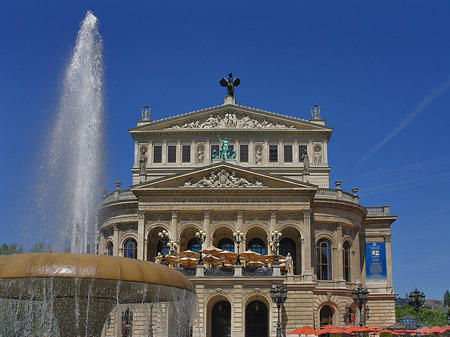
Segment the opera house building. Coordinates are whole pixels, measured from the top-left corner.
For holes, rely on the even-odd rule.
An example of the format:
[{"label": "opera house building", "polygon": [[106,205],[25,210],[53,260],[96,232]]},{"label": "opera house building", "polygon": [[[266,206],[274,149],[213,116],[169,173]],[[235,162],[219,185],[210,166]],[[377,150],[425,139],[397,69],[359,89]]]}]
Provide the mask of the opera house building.
[{"label": "opera house building", "polygon": [[[317,104],[300,116],[290,116],[238,105],[232,92],[225,97],[224,104],[153,121],[148,106],[141,110],[141,118],[129,132],[134,142],[134,162],[131,169],[132,183],[129,189],[120,189],[120,182],[112,193],[104,193],[99,218],[99,253],[163,263],[187,275],[196,289],[197,299],[196,317],[187,335],[206,337],[254,337],[275,336],[278,318],[277,305],[272,301],[270,291],[273,285],[280,284],[287,292],[287,299],[281,307],[281,323],[283,334],[301,326],[308,325],[316,329],[327,324],[341,326],[360,323],[359,309],[352,299],[352,293],[360,284],[369,291],[368,301],[362,312],[364,322],[371,326],[385,326],[395,323],[395,309],[392,276],[390,226],[397,218],[389,213],[389,206],[368,207],[360,204],[357,189],[343,190],[340,181],[329,182],[328,143],[334,129],[325,123]],[[144,309],[130,305],[110,314],[103,336],[148,336],[150,325],[153,336],[171,336],[171,305],[148,306]]]}]

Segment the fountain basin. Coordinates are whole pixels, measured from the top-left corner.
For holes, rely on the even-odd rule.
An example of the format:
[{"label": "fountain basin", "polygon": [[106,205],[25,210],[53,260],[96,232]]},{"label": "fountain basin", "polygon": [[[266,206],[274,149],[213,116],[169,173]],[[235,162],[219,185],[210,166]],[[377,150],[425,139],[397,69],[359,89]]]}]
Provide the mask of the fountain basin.
[{"label": "fountain basin", "polygon": [[63,253],[59,254],[47,253],[27,253],[15,255],[0,256],[0,298],[45,301],[50,302],[62,336],[100,336],[104,324],[109,314],[115,306],[121,303],[144,303],[182,300],[196,291],[189,279],[179,272],[171,268],[153,263],[127,258],[97,255]]}]

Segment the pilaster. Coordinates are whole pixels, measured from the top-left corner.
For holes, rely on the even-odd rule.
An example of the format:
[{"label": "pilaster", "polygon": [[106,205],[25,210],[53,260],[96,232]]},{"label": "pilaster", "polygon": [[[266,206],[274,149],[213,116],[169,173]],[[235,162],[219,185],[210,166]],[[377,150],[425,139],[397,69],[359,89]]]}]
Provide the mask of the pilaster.
[{"label": "pilaster", "polygon": [[312,212],[309,208],[303,211],[304,231],[304,245],[305,249],[304,256],[305,263],[304,268],[305,266],[303,273],[305,281],[312,281],[312,268],[311,245],[311,216]]},{"label": "pilaster", "polygon": [[176,240],[178,237],[178,210],[171,210],[171,221],[170,234],[170,238]]},{"label": "pilaster", "polygon": [[120,241],[119,243],[120,238],[119,237],[119,233],[118,224],[115,224],[113,225],[114,229],[114,239],[113,252],[113,256],[119,256],[119,249]]},{"label": "pilaster", "polygon": [[387,286],[389,289],[393,289],[392,270],[391,248],[391,235],[386,235],[384,236],[386,255],[386,264],[387,270],[386,268],[387,276]]},{"label": "pilaster", "polygon": [[[212,244],[212,239],[210,229],[210,214],[211,210],[204,210],[203,213],[204,213],[203,226],[203,230],[206,234],[206,240],[205,240],[207,247],[211,246]],[[204,248],[202,243],[202,249]]]},{"label": "pilaster", "polygon": [[336,237],[337,255],[337,262],[335,265],[337,269],[336,271],[335,269],[334,275],[336,275],[337,279],[337,281],[341,282],[345,282],[343,276],[343,245],[342,241],[343,235],[343,223],[337,223]]},{"label": "pilaster", "polygon": [[145,210],[139,210],[137,211],[138,215],[138,224],[137,245],[137,259],[142,260],[144,260],[144,247],[145,217]]}]

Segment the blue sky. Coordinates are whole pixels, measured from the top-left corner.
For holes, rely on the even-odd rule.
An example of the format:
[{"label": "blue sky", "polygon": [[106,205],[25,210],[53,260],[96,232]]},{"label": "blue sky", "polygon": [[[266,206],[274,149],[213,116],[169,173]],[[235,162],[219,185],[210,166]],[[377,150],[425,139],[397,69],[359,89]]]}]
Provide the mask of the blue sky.
[{"label": "blue sky", "polygon": [[305,118],[309,118],[309,109],[315,102],[320,105],[327,124],[335,128],[329,144],[329,161],[332,168],[330,181],[341,180],[345,191],[358,186],[361,203],[366,206],[391,205],[391,213],[400,216],[392,227],[392,249],[395,291],[402,295],[416,287],[424,291],[428,298],[441,299],[445,290],[450,288],[450,257],[447,240],[450,214],[450,151],[448,135],[450,96],[450,1],[283,1],[281,6],[272,1],[127,1],[18,1],[0,3],[0,143],[2,190],[0,201],[0,242],[19,242],[28,247],[33,242],[23,237],[23,215],[30,206],[27,201],[42,154],[42,145],[56,115],[64,69],[74,44],[79,25],[87,10],[92,10],[100,22],[100,32],[103,38],[105,67],[107,169],[105,173],[105,188],[112,190],[117,179],[130,186],[133,145],[127,129],[135,125],[141,107],[147,104],[152,108],[152,118],[156,119],[221,104],[226,93],[217,81],[231,71],[241,78],[241,85],[235,90],[238,104]]}]

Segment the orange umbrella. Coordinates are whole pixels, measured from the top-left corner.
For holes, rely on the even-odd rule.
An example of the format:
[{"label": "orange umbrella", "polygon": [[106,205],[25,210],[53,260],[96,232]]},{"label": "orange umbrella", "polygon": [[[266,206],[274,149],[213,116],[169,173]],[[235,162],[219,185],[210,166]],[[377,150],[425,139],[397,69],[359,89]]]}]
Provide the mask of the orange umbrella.
[{"label": "orange umbrella", "polygon": [[200,256],[200,254],[190,250],[188,250],[178,253],[179,258],[180,257],[189,258],[199,258]]},{"label": "orange umbrella", "polygon": [[317,335],[317,331],[313,329],[309,326],[303,326],[305,327],[298,328],[292,331],[287,333],[286,335],[291,335],[289,334],[296,335]]},{"label": "orange umbrella", "polygon": [[375,334],[380,335],[382,333],[392,333],[392,331],[385,329],[380,331],[379,331]]},{"label": "orange umbrella", "polygon": [[350,330],[353,332],[378,332],[379,330],[379,329],[375,327],[370,327],[364,326],[362,327],[356,326],[352,329]]},{"label": "orange umbrella", "polygon": [[444,332],[446,330],[443,330],[443,328],[436,326],[434,326],[427,331],[430,333],[434,333],[432,334],[438,333],[440,334]]},{"label": "orange umbrella", "polygon": [[327,325],[317,331],[317,335],[328,334],[341,334],[346,333],[346,331],[332,325]]}]

